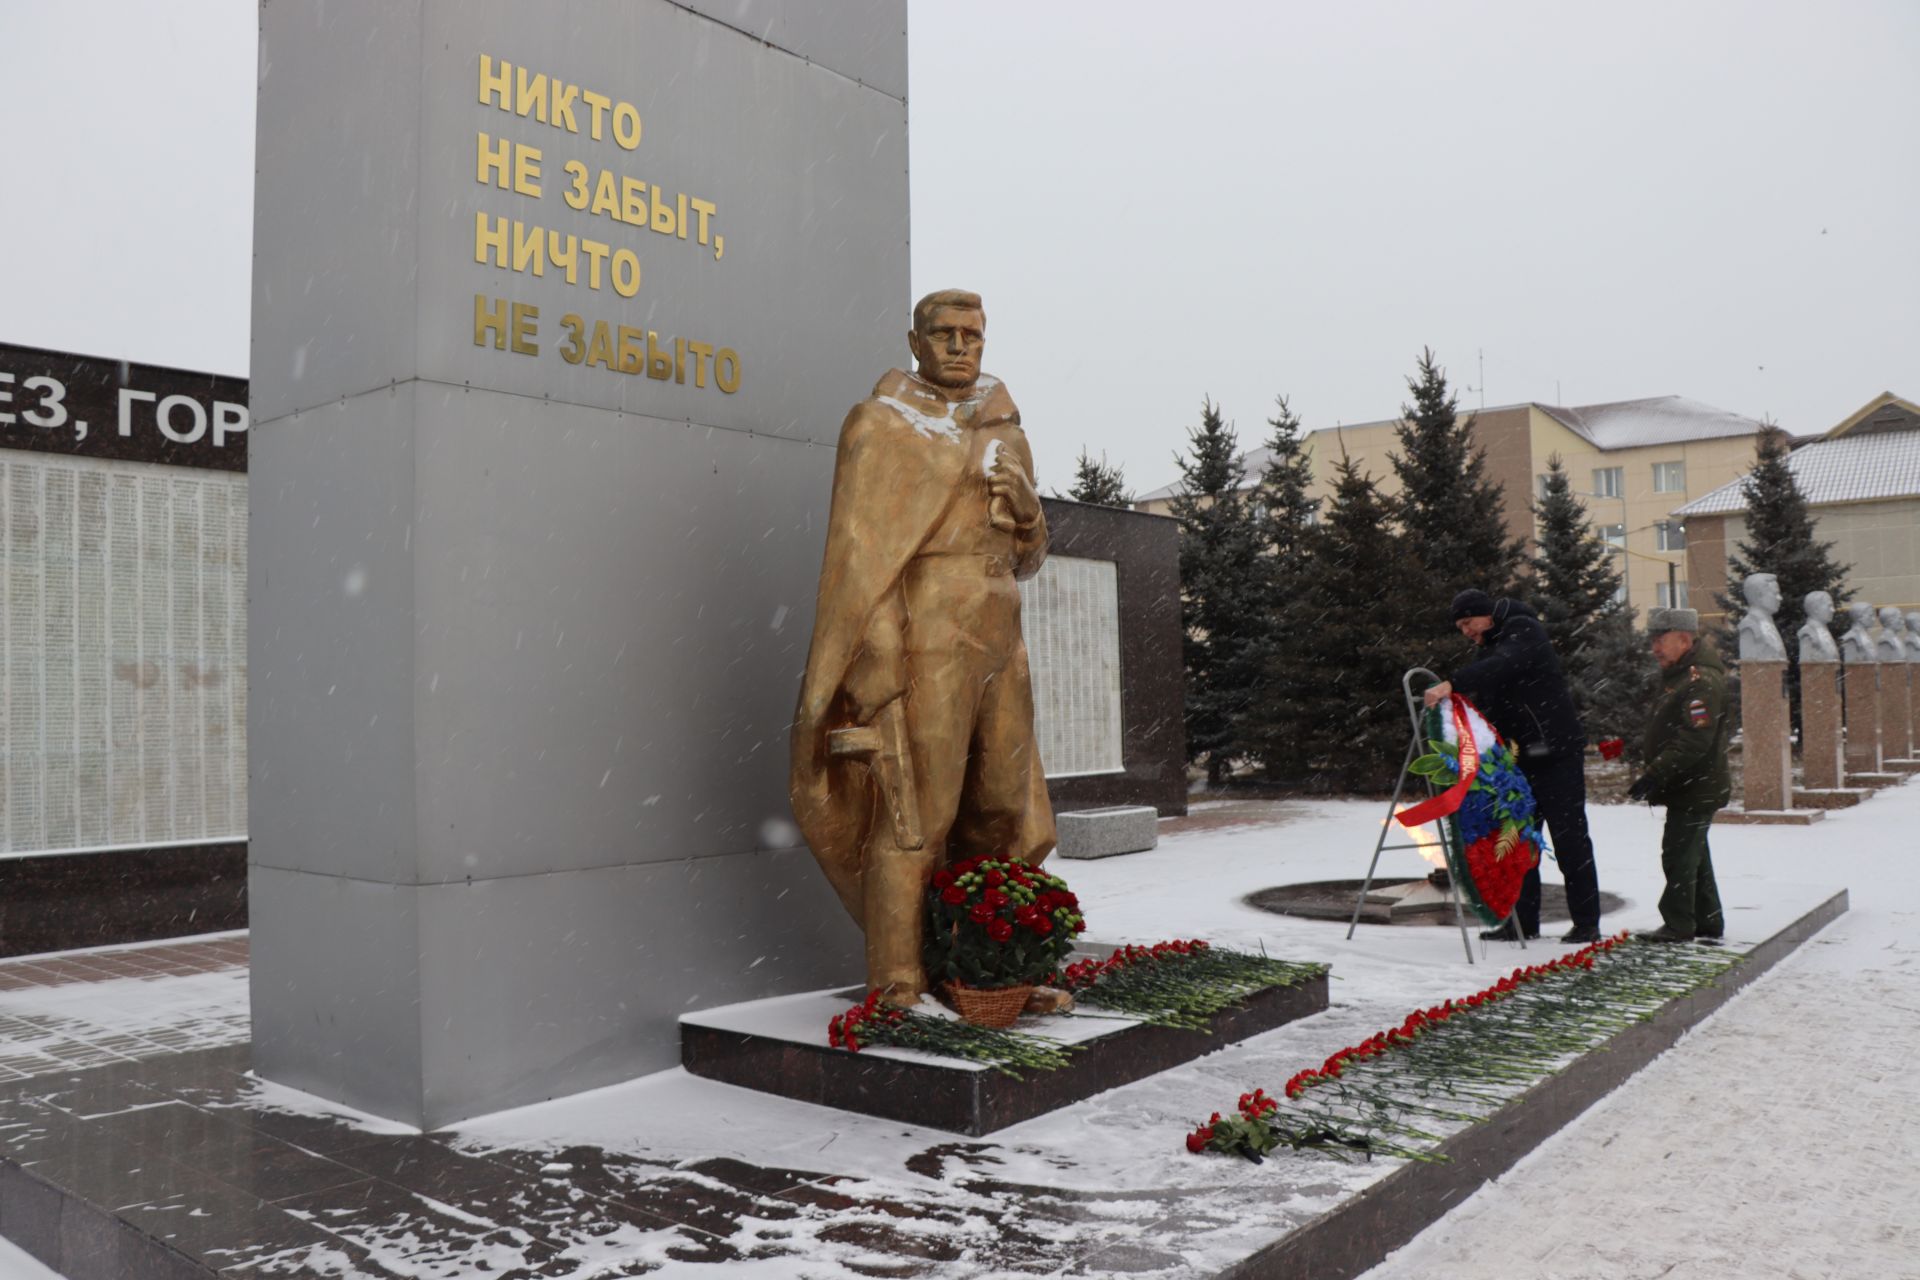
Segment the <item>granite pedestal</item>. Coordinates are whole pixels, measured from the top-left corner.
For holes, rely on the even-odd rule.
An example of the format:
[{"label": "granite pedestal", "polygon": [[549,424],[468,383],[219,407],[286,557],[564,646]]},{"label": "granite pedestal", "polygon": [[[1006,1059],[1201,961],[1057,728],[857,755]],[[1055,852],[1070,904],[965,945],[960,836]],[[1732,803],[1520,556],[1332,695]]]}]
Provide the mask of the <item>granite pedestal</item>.
[{"label": "granite pedestal", "polygon": [[1800,686],[1802,729],[1802,785],[1805,789],[1826,791],[1841,788],[1844,782],[1841,724],[1842,714],[1838,664],[1803,662],[1800,668]]},{"label": "granite pedestal", "polygon": [[1324,974],[1302,983],[1260,991],[1210,1019],[1209,1031],[1174,1029],[1114,1018],[1104,1011],[1090,1010],[1092,1017],[1056,1016],[1023,1018],[1014,1029],[1078,1046],[1066,1068],[1025,1073],[1019,1080],[981,1064],[886,1047],[847,1052],[827,1044],[827,1022],[864,996],[859,988],[766,999],[681,1016],[682,1063],[691,1074],[810,1103],[976,1136],[994,1131],[1168,1069],[1305,1016],[1326,1010],[1329,984]]},{"label": "granite pedestal", "polygon": [[1750,660],[1741,663],[1741,720],[1743,736],[1743,798],[1745,811],[1755,813],[1785,810],[1791,806],[1790,721],[1786,688],[1786,662]]},{"label": "granite pedestal", "polygon": [[1903,663],[1882,663],[1879,668],[1882,769],[1894,769],[1893,761],[1910,761],[1914,754],[1909,716],[1910,698],[1909,693],[1910,665]]},{"label": "granite pedestal", "polygon": [[1845,767],[1849,775],[1877,774],[1882,771],[1880,712],[1881,704],[1877,664],[1857,663],[1843,668],[1845,744]]}]

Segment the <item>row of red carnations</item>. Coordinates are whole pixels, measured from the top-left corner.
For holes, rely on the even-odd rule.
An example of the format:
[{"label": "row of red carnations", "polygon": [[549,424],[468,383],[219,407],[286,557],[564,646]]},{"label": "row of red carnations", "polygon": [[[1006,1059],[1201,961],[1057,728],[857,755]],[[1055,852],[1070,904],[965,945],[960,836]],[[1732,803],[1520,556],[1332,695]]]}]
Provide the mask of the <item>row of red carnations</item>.
[{"label": "row of red carnations", "polygon": [[860,1037],[868,1023],[882,1026],[898,1024],[908,1016],[905,1010],[880,1007],[879,1003],[881,992],[875,989],[869,993],[864,1002],[831,1019],[828,1032],[829,1043],[833,1047],[858,1052],[861,1047]]},{"label": "row of red carnations", "polygon": [[[1298,1098],[1306,1089],[1338,1080],[1345,1068],[1413,1042],[1424,1031],[1503,998],[1524,985],[1573,968],[1592,970],[1596,957],[1623,943],[1631,934],[1623,932],[1540,965],[1521,967],[1474,995],[1410,1013],[1400,1026],[1376,1033],[1360,1043],[1336,1051],[1318,1068],[1303,1069],[1290,1078],[1283,1089],[1288,1099]],[[1247,1121],[1259,1121],[1277,1109],[1279,1103],[1259,1089],[1239,1099],[1239,1112]],[[1186,1137],[1188,1151],[1198,1153],[1206,1149],[1222,1121],[1218,1112]]]},{"label": "row of red carnations", "polygon": [[1160,961],[1172,956],[1189,956],[1208,949],[1210,945],[1202,939],[1164,941],[1148,946],[1128,945],[1117,949],[1104,959],[1086,959],[1069,964],[1051,983],[1068,990],[1082,990],[1092,987],[1106,974],[1144,962]]}]

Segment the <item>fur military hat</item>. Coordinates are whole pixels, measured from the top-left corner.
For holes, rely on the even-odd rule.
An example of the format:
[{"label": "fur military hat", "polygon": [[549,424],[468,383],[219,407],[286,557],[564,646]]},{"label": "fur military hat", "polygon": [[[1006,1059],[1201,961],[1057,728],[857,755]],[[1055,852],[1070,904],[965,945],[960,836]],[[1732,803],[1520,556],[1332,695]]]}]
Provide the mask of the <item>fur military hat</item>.
[{"label": "fur military hat", "polygon": [[1648,631],[1651,636],[1671,631],[1697,634],[1699,629],[1699,615],[1696,610],[1688,608],[1655,608],[1650,610],[1648,616]]}]

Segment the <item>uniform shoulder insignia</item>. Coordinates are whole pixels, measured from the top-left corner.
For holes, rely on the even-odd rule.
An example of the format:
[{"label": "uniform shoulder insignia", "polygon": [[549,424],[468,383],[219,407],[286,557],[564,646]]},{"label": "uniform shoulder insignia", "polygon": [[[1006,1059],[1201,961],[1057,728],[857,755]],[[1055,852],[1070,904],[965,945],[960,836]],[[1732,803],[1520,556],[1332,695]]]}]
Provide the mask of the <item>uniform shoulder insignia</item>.
[{"label": "uniform shoulder insignia", "polygon": [[1711,713],[1706,703],[1703,699],[1696,698],[1690,701],[1686,709],[1690,726],[1694,728],[1703,728],[1711,721]]}]

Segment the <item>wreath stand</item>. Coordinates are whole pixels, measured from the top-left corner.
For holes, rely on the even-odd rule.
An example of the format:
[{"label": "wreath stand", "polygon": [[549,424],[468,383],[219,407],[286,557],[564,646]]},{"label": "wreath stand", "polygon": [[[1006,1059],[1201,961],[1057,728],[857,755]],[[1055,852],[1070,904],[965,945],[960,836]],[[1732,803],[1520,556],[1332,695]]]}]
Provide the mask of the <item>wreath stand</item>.
[{"label": "wreath stand", "polygon": [[[1347,936],[1348,941],[1353,938],[1382,853],[1387,850],[1418,850],[1419,843],[1387,844],[1387,837],[1395,830],[1395,821],[1410,774],[1410,767],[1424,745],[1421,698],[1411,688],[1415,676],[1428,677],[1423,688],[1440,682],[1440,676],[1428,669],[1416,666],[1403,674],[1402,686],[1411,726],[1411,738],[1366,876],[1357,897]],[[1454,882],[1451,856],[1446,893],[1452,905],[1469,964],[1476,962],[1459,888]],[[1464,851],[1456,851],[1451,847],[1455,837],[1453,825],[1443,821],[1436,824],[1443,850],[1460,853],[1459,864],[1465,865]],[[1516,907],[1505,920],[1524,951],[1526,947],[1524,932],[1519,924]],[[1431,780],[1422,778],[1428,797],[1437,794]]]}]

